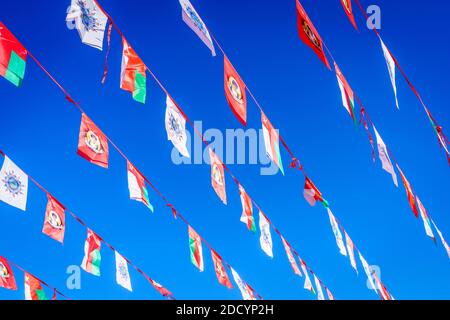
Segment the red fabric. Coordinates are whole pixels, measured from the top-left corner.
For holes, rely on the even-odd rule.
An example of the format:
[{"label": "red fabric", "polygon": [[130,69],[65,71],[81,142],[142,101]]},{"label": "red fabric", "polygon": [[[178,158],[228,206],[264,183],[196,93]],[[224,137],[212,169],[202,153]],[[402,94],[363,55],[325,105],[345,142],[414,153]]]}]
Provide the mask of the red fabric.
[{"label": "red fabric", "polygon": [[358,30],[353,13],[352,4],[352,0],[341,0],[341,3],[348,18],[356,30],[358,31]]},{"label": "red fabric", "polygon": [[216,274],[219,283],[225,286],[230,289],[233,287],[231,283],[227,273],[224,266],[223,267],[222,258],[213,250],[211,250],[211,251],[214,267]]},{"label": "red fabric", "polygon": [[225,180],[224,169],[223,164],[214,152],[209,148],[209,152],[211,165],[211,182],[214,190],[219,197],[226,206],[227,203],[226,191]]},{"label": "red fabric", "polygon": [[311,48],[326,66],[331,71],[331,67],[325,55],[324,50],[323,43],[321,38],[308,16],[299,1],[297,0],[297,24],[299,35],[303,42]]},{"label": "red fabric", "polygon": [[406,177],[403,173],[399,166],[397,164],[397,167],[400,173],[404,186],[406,190],[409,204],[416,218],[418,218],[418,210],[416,204],[414,195],[410,184]]},{"label": "red fabric", "polygon": [[254,225],[253,220],[254,222],[253,213],[253,207],[251,198],[249,197],[244,188],[240,185],[239,184],[239,189],[241,200],[241,201],[243,208],[243,214],[246,218],[246,223],[248,230],[254,232],[253,227]]},{"label": "red fabric", "polygon": [[17,288],[15,278],[12,270],[9,264],[5,258],[1,257],[0,258],[0,287],[7,289],[13,290],[17,290]]},{"label": "red fabric", "polygon": [[108,44],[105,58],[104,71],[101,83],[104,84],[105,82],[108,71],[108,59],[110,51],[111,46],[111,38],[112,28],[113,26],[112,21],[110,21],[107,35],[107,44]]},{"label": "red fabric", "polygon": [[45,214],[45,219],[43,228],[42,232],[55,240],[61,242],[59,243],[64,243],[65,225],[65,208],[54,198],[48,193],[48,201]]},{"label": "red fabric", "polygon": [[25,285],[26,283],[29,287],[31,300],[39,300],[39,298],[36,292],[36,291],[41,290],[43,290],[41,283],[42,282],[30,274],[29,273],[25,273]]},{"label": "red fabric", "polygon": [[[126,39],[122,36],[123,44],[123,62],[121,73],[122,71],[121,78],[121,89],[128,91],[133,93],[135,89],[135,82],[136,72],[141,73],[145,78],[146,72],[146,68],[144,63],[129,44]],[[126,60],[126,66],[124,63]]]},{"label": "red fabric", "polygon": [[108,168],[108,158],[109,154],[108,147],[108,141],[106,137],[96,125],[83,113],[82,118],[79,135],[78,150],[78,154],[82,157],[94,164],[98,165],[105,168]]},{"label": "red fabric", "polygon": [[226,56],[224,54],[224,87],[227,101],[233,112],[240,122],[246,127],[247,110],[246,88],[244,83]]},{"label": "red fabric", "polygon": [[0,24],[0,75],[4,76],[9,64],[12,50],[20,57],[25,60],[27,56],[27,51],[19,41],[15,37],[6,27],[1,21]]},{"label": "red fabric", "polygon": [[[304,189],[305,191],[310,190],[312,190],[314,194],[313,195],[314,200],[317,201],[323,201],[323,198],[321,193],[319,190],[309,178],[309,177],[306,176],[305,180]],[[313,206],[316,203],[312,204],[311,204],[309,200],[305,195],[306,200]],[[306,193],[305,194],[311,195],[313,194]]]}]

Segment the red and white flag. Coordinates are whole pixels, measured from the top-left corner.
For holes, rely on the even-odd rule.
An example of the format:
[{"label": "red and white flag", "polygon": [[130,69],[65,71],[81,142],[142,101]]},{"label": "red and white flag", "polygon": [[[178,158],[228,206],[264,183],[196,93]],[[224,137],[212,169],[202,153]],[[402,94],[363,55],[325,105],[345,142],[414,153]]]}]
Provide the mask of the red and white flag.
[{"label": "red and white flag", "polygon": [[303,271],[303,273],[305,276],[304,288],[308,290],[312,293],[315,293],[314,288],[310,279],[309,274],[308,276],[308,271],[305,263],[301,258],[300,260],[300,264]]},{"label": "red and white flag", "polygon": [[334,236],[335,236],[336,242],[340,252],[343,256],[347,256],[347,254],[341,231],[340,232],[339,226],[333,214],[329,208],[327,208],[328,213],[330,222]]},{"label": "red and white flag", "polygon": [[397,176],[396,174],[390,158],[388,152],[387,148],[383,140],[374,125],[373,127],[376,137],[379,156],[380,159],[382,164],[382,168],[387,172],[391,174],[394,183],[398,188]]},{"label": "red and white flag", "polygon": [[211,180],[212,186],[218,196],[225,205],[227,204],[226,189],[225,181],[224,168],[222,161],[218,157],[212,150],[213,149],[209,148],[209,152],[211,169]]},{"label": "red and white flag", "polygon": [[49,194],[47,194],[48,200],[46,209],[45,216],[44,224],[42,232],[53,239],[61,243],[65,242],[64,241],[65,229],[65,209],[63,205],[53,197]]},{"label": "red and white flag", "polygon": [[227,101],[233,112],[240,122],[246,127],[247,113],[246,88],[244,83],[241,79],[239,75],[231,63],[224,54],[224,87]]},{"label": "red and white flag", "polygon": [[256,300],[256,298],[252,288],[242,280],[239,274],[232,268],[231,267],[231,272],[235,282],[237,285],[241,293],[243,300]]},{"label": "red and white flag", "polygon": [[289,243],[283,238],[285,237],[281,237],[286,253],[287,256],[293,270],[296,275],[302,276],[302,275],[295,259],[294,254],[293,256]]},{"label": "red and white flag", "polygon": [[8,262],[5,258],[1,257],[0,258],[0,287],[11,290],[17,290],[17,288],[15,278],[12,270]]},{"label": "red and white flag", "polygon": [[352,0],[341,0],[341,3],[348,18],[355,29],[358,30],[353,13],[352,2]]},{"label": "red and white flag", "polygon": [[279,143],[280,139],[278,130],[275,129],[269,120],[263,112],[261,112],[261,117],[263,133],[264,141],[265,145],[266,153],[273,163],[275,163],[284,176],[284,171],[280,152]]},{"label": "red and white flag", "polygon": [[402,181],[406,190],[407,195],[409,204],[415,216],[418,218],[418,212],[417,208],[413,191],[411,186],[409,182],[404,174],[398,165],[398,163],[396,166],[399,171]]},{"label": "red and white flag", "polygon": [[230,289],[233,287],[223,264],[222,258],[213,250],[211,250],[212,260],[213,258],[213,263],[216,275],[219,282],[221,284],[225,286]]},{"label": "red and white flag", "polygon": [[325,300],[323,292],[321,283],[320,281],[314,273],[314,279],[317,290],[317,299],[320,300]]},{"label": "red and white flag", "polygon": [[90,162],[99,166],[106,168],[108,168],[108,158],[109,154],[108,145],[108,141],[106,137],[102,132],[87,115],[83,113],[82,118],[79,135],[78,148],[78,154]]},{"label": "red and white flag", "polygon": [[254,233],[256,232],[256,227],[255,220],[253,216],[253,204],[251,199],[248,195],[243,187],[239,184],[239,190],[241,201],[242,207],[243,209],[240,221],[246,224],[247,228]]},{"label": "red and white flag", "polygon": [[315,206],[316,202],[319,201],[323,203],[325,207],[328,207],[328,203],[323,197],[321,192],[320,191],[309,178],[306,175],[303,194],[305,199],[311,206]]}]

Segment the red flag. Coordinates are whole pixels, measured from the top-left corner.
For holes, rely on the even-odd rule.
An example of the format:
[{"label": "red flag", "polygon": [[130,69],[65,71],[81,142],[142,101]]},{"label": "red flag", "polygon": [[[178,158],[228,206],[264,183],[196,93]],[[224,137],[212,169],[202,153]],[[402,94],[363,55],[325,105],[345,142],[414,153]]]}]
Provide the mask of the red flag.
[{"label": "red flag", "polygon": [[324,50],[323,43],[321,38],[308,16],[299,1],[297,0],[297,24],[299,35],[302,41],[311,48],[326,66],[331,71],[331,67],[325,55]]},{"label": "red flag", "polygon": [[216,193],[225,205],[227,204],[226,191],[225,182],[225,178],[223,164],[214,152],[209,148],[210,161],[211,165],[211,175],[212,185]]},{"label": "red flag", "polygon": [[328,203],[323,197],[320,191],[319,190],[310,179],[306,176],[304,188],[304,196],[306,200],[311,206],[315,205],[317,201],[319,201],[323,203],[325,207],[328,207]]},{"label": "red flag", "polygon": [[108,168],[108,141],[106,137],[96,125],[83,112],[79,135],[78,150],[78,154],[90,162],[105,168]]},{"label": "red flag", "polygon": [[408,201],[413,212],[416,217],[417,219],[418,217],[418,210],[416,204],[414,195],[410,184],[406,177],[403,173],[397,163],[397,168],[399,171],[405,188],[407,193]]},{"label": "red flag", "polygon": [[64,242],[65,226],[65,208],[54,198],[49,194],[47,194],[48,200],[45,215],[45,219],[43,228],[42,232],[53,239],[62,243]]},{"label": "red flag", "polygon": [[13,290],[17,290],[16,282],[14,276],[14,275],[10,266],[6,259],[2,257],[0,257],[0,287],[7,289]]},{"label": "red flag", "polygon": [[0,22],[0,75],[4,77],[13,84],[18,87],[21,85],[25,74],[26,64],[27,50],[23,46],[7,28],[4,24]]},{"label": "red flag", "polygon": [[233,112],[240,122],[246,127],[247,106],[246,95],[246,88],[244,83],[226,56],[224,54],[224,87],[227,101]]},{"label": "red flag", "polygon": [[172,293],[167,289],[160,284],[153,280],[147,277],[146,277],[152,285],[160,294],[168,299],[172,300],[176,300],[175,299]]},{"label": "red flag", "polygon": [[352,0],[341,0],[341,3],[350,21],[356,30],[358,31],[358,30],[353,13],[352,4]]},{"label": "red flag", "polygon": [[251,198],[248,195],[243,187],[239,184],[239,189],[241,201],[242,206],[243,210],[240,221],[247,225],[248,230],[252,231],[255,234],[256,230],[255,220],[253,216],[253,206]]},{"label": "red flag", "polygon": [[222,259],[214,250],[211,250],[211,251],[214,267],[216,274],[219,283],[225,286],[230,289],[233,287],[223,264]]}]

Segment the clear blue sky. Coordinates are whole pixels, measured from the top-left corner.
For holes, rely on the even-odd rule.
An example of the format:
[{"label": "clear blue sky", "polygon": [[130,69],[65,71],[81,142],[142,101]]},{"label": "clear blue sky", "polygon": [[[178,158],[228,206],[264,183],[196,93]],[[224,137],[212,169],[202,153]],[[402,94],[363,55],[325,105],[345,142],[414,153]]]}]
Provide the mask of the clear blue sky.
[{"label": "clear blue sky", "polygon": [[[369,263],[381,266],[383,281],[397,299],[450,299],[450,274],[448,257],[440,243],[436,246],[425,235],[422,223],[412,216],[403,187],[395,189],[388,174],[372,164],[369,145],[362,127],[356,130],[342,105],[335,75],[327,71],[316,56],[297,38],[295,1],[197,1],[192,1],[210,29],[223,45],[230,59],[261,102],[267,114],[298,156]],[[152,80],[148,79],[148,103],[143,106],[133,101],[129,94],[119,89],[121,45],[118,35],[113,32],[109,75],[105,86],[100,85],[104,54],[81,43],[77,33],[66,29],[65,14],[70,1],[39,2],[24,0],[3,4],[0,19],[71,93],[93,119],[189,220],[192,224],[241,275],[266,299],[315,299],[303,287],[303,281],[293,274],[280,241],[274,234],[274,260],[269,259],[260,249],[258,237],[249,233],[240,221],[241,206],[237,190],[227,175],[229,206],[223,206],[210,186],[209,165],[174,166],[170,159],[171,143],[167,141],[164,126],[165,96]],[[128,199],[126,163],[112,150],[108,171],[90,164],[76,155],[80,115],[33,62],[29,59],[23,88],[17,89],[4,80],[0,81],[2,104],[0,146],[11,158],[120,251],[181,299],[240,299],[239,290],[228,290],[217,283],[209,253],[204,246],[205,272],[200,274],[190,262],[187,229],[181,221],[174,221],[170,212],[153,192],[149,194],[157,211],[153,215],[143,206]],[[304,1],[303,5],[330,48],[351,85],[362,99],[385,141],[391,149],[426,207],[450,241],[448,198],[449,170],[432,129],[415,97],[401,78],[398,82],[400,111],[396,110],[391,86],[381,49],[375,36],[363,26],[363,19],[358,11],[359,34],[354,31],[338,1]],[[192,120],[203,120],[203,127],[225,129],[241,126],[229,109],[223,91],[223,57],[211,58],[209,51],[183,22],[178,1],[101,1],[138,53],[160,78]],[[46,196],[34,186],[30,186],[27,213],[0,203],[2,255],[6,256],[75,299],[160,299],[159,294],[132,269],[131,273],[134,290],[132,294],[115,284],[114,254],[104,246],[102,252],[102,275],[100,279],[82,272],[82,290],[66,290],[66,266],[81,264],[86,230],[69,217],[64,246],[41,234]],[[329,286],[337,299],[372,299],[377,297],[365,285],[366,279],[361,267],[357,278],[347,259],[339,254],[326,213],[320,206],[311,209],[302,196],[303,176],[286,168],[286,176],[259,176],[259,165],[233,165],[232,169],[249,192],[321,279]],[[449,131],[448,86],[450,38],[446,22],[450,5],[442,0],[425,6],[405,1],[376,1],[382,8],[382,35],[415,84],[438,121]],[[0,290],[0,299],[23,299],[23,274],[16,270],[19,292]],[[260,115],[253,103],[249,102],[248,127],[260,128]],[[285,168],[289,162],[287,154],[282,151]]]}]

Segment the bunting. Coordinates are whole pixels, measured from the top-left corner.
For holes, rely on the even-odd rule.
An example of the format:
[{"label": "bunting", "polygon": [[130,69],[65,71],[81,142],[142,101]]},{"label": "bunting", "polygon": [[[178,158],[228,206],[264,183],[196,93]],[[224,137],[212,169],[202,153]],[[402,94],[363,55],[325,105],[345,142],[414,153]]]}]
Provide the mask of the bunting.
[{"label": "bunting", "polygon": [[335,69],[336,74],[339,86],[341,92],[342,100],[343,105],[350,115],[355,124],[356,124],[355,110],[355,99],[353,91],[345,78],[336,63],[334,63]]},{"label": "bunting", "polygon": [[340,0],[345,12],[354,28],[358,31],[353,12],[352,4],[352,0]]},{"label": "bunting", "polygon": [[265,216],[260,210],[259,212],[259,216],[260,238],[260,244],[262,249],[269,257],[273,258],[272,239],[270,230],[270,226],[269,222]]},{"label": "bunting", "polygon": [[65,209],[54,197],[47,193],[48,200],[46,209],[45,216],[44,224],[42,232],[51,238],[61,243],[65,242],[64,241],[65,229]]},{"label": "bunting", "polygon": [[248,195],[243,187],[239,183],[239,190],[243,211],[241,216],[240,221],[247,225],[248,230],[252,231],[254,234],[256,231],[256,227],[255,220],[253,216],[253,206],[252,201]]},{"label": "bunting", "polygon": [[214,250],[211,250],[212,260],[213,258],[213,263],[216,275],[219,282],[221,284],[230,289],[233,287],[230,281],[227,273],[223,264],[222,259]]},{"label": "bunting", "polygon": [[132,292],[132,288],[131,281],[128,269],[128,263],[124,257],[116,251],[115,250],[116,271],[116,280],[117,284],[118,284],[129,291]]},{"label": "bunting", "polygon": [[108,140],[102,132],[86,114],[82,113],[82,118],[80,128],[78,146],[78,154],[85,159],[90,162],[104,168],[108,168],[108,161],[109,153]]},{"label": "bunting", "polygon": [[165,126],[168,138],[172,143],[175,147],[183,156],[188,158],[190,157],[189,153],[187,149],[187,137],[185,125],[187,121],[169,95],[166,96],[166,102]]},{"label": "bunting", "polygon": [[370,285],[371,289],[375,290],[377,293],[377,290],[375,286],[372,274],[372,272],[369,265],[361,253],[359,251],[359,257],[362,264]]},{"label": "bunting", "polygon": [[319,201],[323,203],[323,204],[326,208],[329,206],[327,201],[323,198],[322,194],[319,190],[309,178],[307,175],[305,178],[304,191],[303,193],[306,200],[311,206],[315,206],[316,202]]},{"label": "bunting", "polygon": [[3,165],[0,171],[0,200],[12,206],[24,211],[26,210],[28,190],[28,176],[18,167],[6,156]]},{"label": "bunting", "polygon": [[304,277],[305,275],[304,289],[308,290],[309,291],[314,294],[315,294],[314,288],[312,285],[312,283],[308,274],[308,271],[305,263],[301,258],[300,260],[300,264],[303,271]]},{"label": "bunting", "polygon": [[242,125],[246,126],[247,112],[246,88],[244,83],[241,79],[239,75],[231,63],[224,54],[224,86],[226,98],[230,107],[237,118],[242,124]]},{"label": "bunting", "polygon": [[100,276],[100,268],[101,256],[100,252],[101,244],[101,239],[90,229],[88,229],[87,238],[85,244],[84,250],[85,254],[81,266],[82,269],[91,274],[96,276]]},{"label": "bunting", "polygon": [[242,280],[238,273],[232,268],[231,267],[231,271],[233,278],[241,293],[243,300],[256,300],[256,298],[252,288]]},{"label": "bunting", "polygon": [[336,219],[333,214],[329,208],[327,208],[328,213],[331,226],[332,227],[333,233],[336,239],[336,242],[340,252],[343,256],[347,256],[345,245],[343,241],[342,234],[340,230],[337,222]]},{"label": "bunting", "polygon": [[413,191],[409,182],[403,172],[400,168],[398,164],[396,166],[401,176],[402,181],[404,185],[407,195],[409,204],[416,218],[418,218],[418,212],[417,208]]},{"label": "bunting", "polygon": [[391,174],[394,183],[396,187],[398,187],[397,176],[389,156],[387,148],[384,142],[378,132],[374,125],[373,127],[376,137],[379,156],[380,159],[382,164],[382,168],[387,172]]},{"label": "bunting", "polygon": [[354,246],[353,242],[346,232],[344,230],[346,246],[350,261],[353,268],[356,272],[358,275],[358,271],[354,254]]},{"label": "bunting", "polygon": [[211,169],[211,180],[212,186],[215,191],[217,195],[226,206],[227,203],[226,188],[225,184],[225,180],[224,169],[222,161],[218,157],[212,150],[213,149],[209,148],[209,153]]},{"label": "bunting", "polygon": [[141,202],[149,208],[151,212],[154,212],[154,207],[150,202],[148,194],[148,190],[145,183],[145,179],[141,173],[137,170],[131,162],[127,161],[127,166],[128,186],[130,195],[130,199]]},{"label": "bunting", "polygon": [[25,75],[27,51],[19,41],[15,37],[6,27],[1,21],[0,23],[0,75],[2,76],[13,84],[18,87],[21,85]]},{"label": "bunting", "polygon": [[418,196],[416,196],[416,198],[420,214],[421,218],[422,218],[426,234],[431,238],[435,241],[435,239],[431,226],[430,218],[429,217],[427,211],[420,200]]},{"label": "bunting", "polygon": [[324,295],[323,293],[321,284],[319,280],[315,274],[312,276],[314,277],[315,285],[317,289],[317,299],[320,300],[325,300]]},{"label": "bunting", "polygon": [[278,131],[275,129],[269,120],[263,112],[261,112],[263,133],[266,152],[267,156],[271,159],[272,162],[276,164],[279,169],[284,176],[284,171],[280,152],[279,147],[279,140],[280,140]]},{"label": "bunting", "polygon": [[3,288],[11,290],[17,290],[17,287],[15,279],[14,274],[7,260],[4,258],[0,256],[0,287]]},{"label": "bunting", "polygon": [[202,248],[201,238],[200,237],[194,229],[190,226],[188,226],[189,243],[190,253],[190,257],[192,264],[193,264],[198,268],[200,272],[204,272],[204,266]]},{"label": "bunting", "polygon": [[302,275],[299,268],[298,267],[297,263],[291,250],[290,245],[284,238],[285,237],[281,237],[284,248],[285,248],[286,254],[293,270],[296,275],[301,276],[303,276]]},{"label": "bunting", "polygon": [[45,293],[44,289],[42,287],[41,282],[30,274],[26,272],[25,273],[25,300],[48,300]]},{"label": "bunting", "polygon": [[438,228],[434,221],[432,219],[431,221],[439,236],[443,245],[446,250],[447,253],[450,259],[450,247],[444,238],[442,233]]},{"label": "bunting", "polygon": [[383,52],[386,62],[391,82],[394,91],[396,106],[398,110],[399,108],[398,100],[397,96],[396,79],[395,71],[396,67],[395,61],[389,50],[386,46],[380,36],[380,41]]},{"label": "bunting", "polygon": [[131,93],[135,101],[145,104],[146,98],[146,67],[143,61],[139,57],[123,36],[122,38],[123,48],[120,85],[120,88]]}]

